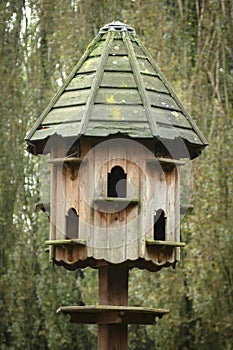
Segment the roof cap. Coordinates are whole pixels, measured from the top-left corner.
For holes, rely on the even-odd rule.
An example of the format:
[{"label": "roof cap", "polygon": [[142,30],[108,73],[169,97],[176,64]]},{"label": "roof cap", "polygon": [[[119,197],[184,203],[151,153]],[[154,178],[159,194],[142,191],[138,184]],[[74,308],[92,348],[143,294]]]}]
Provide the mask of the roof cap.
[{"label": "roof cap", "polygon": [[114,21],[110,23],[105,25],[105,26],[100,29],[99,33],[102,34],[109,31],[113,31],[120,32],[127,31],[131,33],[131,34],[135,34],[136,33],[135,29],[126,24],[123,23],[119,21]]}]

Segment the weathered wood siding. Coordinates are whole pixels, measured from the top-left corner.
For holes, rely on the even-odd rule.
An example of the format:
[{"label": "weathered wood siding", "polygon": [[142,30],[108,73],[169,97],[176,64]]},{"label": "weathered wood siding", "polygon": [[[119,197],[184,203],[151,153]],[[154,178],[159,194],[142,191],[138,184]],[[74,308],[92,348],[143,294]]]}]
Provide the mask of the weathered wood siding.
[{"label": "weathered wood siding", "polygon": [[[179,223],[179,168],[174,166],[163,167],[154,157],[154,163],[146,162],[151,156],[151,152],[145,147],[133,141],[114,139],[98,144],[93,141],[88,143],[84,140],[81,144],[81,157],[85,160],[80,164],[71,165],[65,164],[52,164],[51,181],[52,219],[55,225],[51,224],[51,238],[60,240],[66,238],[65,227],[65,216],[70,208],[74,208],[79,216],[79,231],[78,238],[86,243],[86,247],[73,247],[56,246],[55,253],[55,260],[69,268],[76,266],[96,265],[105,261],[116,264],[125,263],[152,270],[173,264],[179,259],[179,248],[164,249],[156,247],[147,247],[146,240],[154,240],[154,217],[158,209],[163,209],[166,219],[166,230],[165,241],[180,242]],[[108,199],[107,192],[108,174],[114,166],[120,166],[127,175],[127,187],[126,198],[118,198]],[[52,153],[52,157],[64,156],[64,147],[59,143],[60,150]]]}]

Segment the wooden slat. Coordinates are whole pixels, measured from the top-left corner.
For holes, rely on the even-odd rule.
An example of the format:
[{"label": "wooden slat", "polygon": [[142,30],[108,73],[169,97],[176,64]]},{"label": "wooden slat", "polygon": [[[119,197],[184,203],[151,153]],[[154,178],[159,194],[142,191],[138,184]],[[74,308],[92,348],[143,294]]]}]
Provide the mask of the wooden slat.
[{"label": "wooden slat", "polygon": [[170,126],[172,129],[174,137],[175,135],[180,133],[181,129],[180,127],[189,128],[190,128],[190,126],[184,115],[181,112],[164,108],[154,107],[152,105],[151,111],[152,117],[155,119],[157,123],[159,123]]},{"label": "wooden slat", "polygon": [[42,129],[36,131],[32,138],[33,140],[44,139],[48,137],[49,136],[57,134],[63,137],[72,137],[76,136],[77,138],[77,131],[80,124],[80,122],[74,122],[72,123],[63,123],[55,125],[43,127]]},{"label": "wooden slat", "polygon": [[140,73],[152,74],[157,75],[157,73],[147,59],[137,58],[138,63],[139,65]]},{"label": "wooden slat", "polygon": [[138,44],[138,43],[132,40],[131,39],[132,43],[136,56],[142,57],[146,58],[146,55],[142,49]]},{"label": "wooden slat", "polygon": [[91,52],[89,57],[91,57],[100,56],[102,52],[105,42],[106,41],[102,40],[98,42],[95,46],[92,52]]},{"label": "wooden slat", "polygon": [[75,121],[80,121],[84,111],[85,107],[86,106],[81,106],[69,107],[65,106],[67,107],[59,108],[54,108],[50,111],[46,117],[43,122],[43,126],[45,125],[52,124],[65,123],[67,120],[68,122]]},{"label": "wooden slat", "polygon": [[146,89],[152,90],[157,92],[161,92],[168,93],[168,91],[166,87],[160,79],[160,78],[153,75],[142,74],[142,78],[144,82]]},{"label": "wooden slat", "polygon": [[[56,197],[57,181],[57,170],[55,166],[51,165],[50,176],[50,200],[51,204],[50,211],[50,228],[49,239],[51,240],[55,240],[56,238],[56,201],[57,195]],[[52,247],[50,247],[49,256],[50,254],[50,261],[54,261],[53,260],[55,256],[55,249]],[[52,147],[51,150],[51,157],[57,157],[57,152],[56,147]]]},{"label": "wooden slat", "polygon": [[115,39],[112,44],[112,46],[110,50],[110,55],[126,55],[126,50],[123,42],[121,41],[123,40]]},{"label": "wooden slat", "polygon": [[[114,263],[118,263],[122,262],[126,260],[125,252],[126,238],[126,228],[127,220],[126,215],[127,211],[126,208],[134,206],[135,204],[128,202],[127,199],[133,199],[131,198],[110,198],[110,202],[106,206],[106,210],[110,209],[112,213],[108,216],[107,226],[108,224],[108,248],[110,261]],[[126,173],[126,146],[124,142],[113,142],[108,146],[109,158],[112,159],[109,163],[109,167],[108,171],[109,173],[114,166],[120,166]],[[105,204],[99,203],[98,206],[101,206]],[[127,184],[126,186],[126,196],[127,194]],[[117,199],[120,201],[115,201]]]},{"label": "wooden slat", "polygon": [[66,91],[80,89],[87,88],[91,87],[92,82],[95,76],[95,73],[88,73],[84,74],[79,74],[74,77],[69,84],[66,89]]},{"label": "wooden slat", "polygon": [[[56,165],[57,171],[57,178],[56,199],[56,213],[57,211],[56,218],[56,239],[61,239],[65,238],[66,234],[66,222],[65,218],[66,212],[66,204],[67,200],[64,189],[65,189],[65,182],[63,177],[63,173],[64,169],[61,163]],[[57,146],[59,150],[59,153],[57,153],[57,158],[64,156],[66,147],[64,141],[64,139],[62,139]],[[54,163],[52,166],[55,167]]]},{"label": "wooden slat", "polygon": [[[174,100],[170,95],[160,92],[159,93],[154,91],[148,91],[150,101],[152,106],[159,107],[166,109],[169,109],[179,111],[180,109]],[[184,119],[184,116],[183,117]]]},{"label": "wooden slat", "polygon": [[[93,111],[90,120],[96,120],[103,121],[107,120],[114,121],[126,121],[130,123],[128,124],[134,124],[135,121],[139,122],[143,122],[147,123],[144,107],[139,105],[135,106],[117,105],[94,105]],[[134,127],[134,125],[128,125],[129,128]]]},{"label": "wooden slat", "polygon": [[135,105],[142,105],[142,101],[138,91],[137,89],[129,89],[123,88],[125,89],[107,88],[100,88],[96,97],[96,99],[95,103],[114,104],[125,104],[130,105],[128,104]]},{"label": "wooden slat", "polygon": [[[94,252],[93,256],[97,259],[105,258],[106,259],[108,255],[107,248],[108,233],[107,230],[107,215],[105,212],[96,210],[99,206],[94,204],[95,205],[90,205],[92,208],[92,221],[93,247]],[[107,151],[106,147],[101,146],[98,148],[93,150],[92,155],[93,153],[93,173],[90,173],[89,182],[94,187],[92,193],[92,199],[94,195],[106,195],[107,187]],[[97,179],[93,185],[93,178]]]},{"label": "wooden slat", "polygon": [[[165,171],[165,175],[167,187],[167,195],[166,212],[165,217],[166,215],[166,232],[165,237],[166,241],[175,241],[175,242],[180,240],[179,217],[179,206],[180,208],[179,193],[178,182],[179,176],[178,178],[179,167],[175,166],[169,166],[171,165],[166,163],[166,157],[165,159],[165,163],[161,163],[161,164],[165,170],[168,168],[169,171]],[[175,254],[174,257],[175,260]]]},{"label": "wooden slat", "polygon": [[54,106],[55,107],[62,107],[76,105],[85,104],[90,94],[90,87],[89,89],[77,90],[68,91],[63,93],[59,100],[58,100]]},{"label": "wooden slat", "polygon": [[97,68],[99,63],[100,57],[91,57],[87,59],[82,66],[79,71],[79,73],[87,73],[91,72],[96,71]]},{"label": "wooden slat", "polygon": [[105,71],[109,71],[107,70],[114,71],[126,71],[131,72],[132,70],[130,65],[129,60],[127,56],[109,56],[105,69]]},{"label": "wooden slat", "polygon": [[[158,123],[158,131],[161,138],[163,138],[173,140],[173,139],[182,137],[183,139],[195,144],[201,143],[200,139],[199,139],[193,130],[189,129],[176,128],[173,126],[159,125]],[[183,153],[187,155],[185,156],[188,156],[188,150],[184,148]]]},{"label": "wooden slat", "polygon": [[202,141],[201,140],[197,134],[192,130],[190,129],[191,130],[186,129],[188,130],[182,129],[180,127],[179,133],[181,137],[185,140],[188,140],[189,142],[197,145],[198,144],[203,145]]},{"label": "wooden slat", "polygon": [[82,204],[83,215],[85,219],[83,220],[84,226],[84,233],[86,233],[86,237],[88,249],[88,256],[93,257],[95,252],[95,232],[96,228],[94,226],[94,209],[92,205],[93,196],[95,192],[95,182],[93,182],[93,176],[95,173],[95,150],[91,151],[92,142],[89,138],[89,144],[83,140],[83,148],[81,144],[81,153],[83,149],[88,159],[87,165],[85,170],[82,174],[79,184],[81,192],[80,193],[80,197]]},{"label": "wooden slat", "polygon": [[148,124],[144,122],[140,123],[130,124],[122,122],[108,121],[105,122],[95,121],[90,120],[89,125],[89,130],[87,130],[86,135],[91,136],[107,136],[111,134],[115,134],[120,132],[124,134],[127,134],[132,137],[151,137],[151,133],[149,128],[148,130]]},{"label": "wooden slat", "polygon": [[136,88],[136,83],[133,74],[130,72],[104,72],[102,80],[100,84],[100,87],[110,87],[123,88],[121,89],[128,88]]},{"label": "wooden slat", "polygon": [[[50,200],[51,204],[50,211],[50,240],[54,240],[60,238],[64,235],[64,221],[65,217],[64,208],[63,191],[61,191],[61,169],[51,164],[50,181]],[[65,147],[64,140],[60,137],[55,137],[51,139],[51,155],[50,153],[51,158],[55,158],[63,156]],[[52,261],[55,257],[55,251],[52,246],[50,249],[50,257]]]},{"label": "wooden slat", "polygon": [[143,256],[140,254],[141,248],[141,241],[142,231],[140,227],[140,213],[142,202],[141,184],[141,180],[142,170],[140,166],[142,164],[143,154],[143,147],[137,143],[131,142],[128,144],[126,144],[126,150],[127,152],[126,157],[127,161],[126,166],[128,189],[127,188],[128,194],[127,192],[128,197],[138,198],[139,204],[135,206],[128,206],[126,210],[126,223],[127,221],[126,230],[126,237],[125,254],[127,260],[136,260],[139,256]]}]

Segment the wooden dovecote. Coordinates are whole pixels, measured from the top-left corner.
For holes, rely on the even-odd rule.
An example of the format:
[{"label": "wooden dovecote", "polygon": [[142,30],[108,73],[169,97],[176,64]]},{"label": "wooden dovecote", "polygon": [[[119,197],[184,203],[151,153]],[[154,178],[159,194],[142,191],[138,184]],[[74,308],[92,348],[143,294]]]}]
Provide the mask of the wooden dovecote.
[{"label": "wooden dovecote", "polygon": [[71,270],[88,266],[98,268],[99,278],[99,305],[85,306],[70,306],[60,307],[57,312],[71,315],[71,322],[98,324],[98,348],[102,350],[127,350],[127,324],[132,323],[156,324],[156,320],[170,311],[166,309],[156,309],[128,306],[128,277],[129,269],[135,267],[152,271],[157,271],[164,267],[174,266],[179,259],[179,248],[185,245],[180,240],[180,214],[185,208],[180,206],[180,168],[185,165],[184,158],[192,159],[198,156],[207,143],[205,139],[181,103],[155,63],[137,37],[133,28],[120,22],[113,22],[103,27],[90,45],[65,82],[25,138],[30,152],[34,154],[50,154],[50,201],[36,206],[49,213],[50,223],[50,237],[46,243],[50,246],[50,255],[53,262]]},{"label": "wooden dovecote", "polygon": [[113,22],[103,27],[90,45],[65,82],[26,137],[29,151],[34,154],[50,153],[51,174],[50,195],[50,237],[47,243],[51,248],[51,257],[55,263],[71,270],[88,266],[97,267],[110,263],[142,268],[155,271],[168,266],[174,266],[179,258],[179,248],[185,244],[180,241],[180,168],[184,163],[182,159],[188,157],[192,159],[198,156],[207,143],[205,139],[181,103],[146,49],[140,42],[135,33],[134,29],[120,22]]}]

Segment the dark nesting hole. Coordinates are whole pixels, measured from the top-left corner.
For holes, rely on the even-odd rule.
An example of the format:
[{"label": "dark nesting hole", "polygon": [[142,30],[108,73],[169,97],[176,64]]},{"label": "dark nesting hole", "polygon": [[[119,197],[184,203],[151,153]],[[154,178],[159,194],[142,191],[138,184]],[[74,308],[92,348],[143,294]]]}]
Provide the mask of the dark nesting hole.
[{"label": "dark nesting hole", "polygon": [[172,158],[172,157],[169,151],[168,146],[167,144],[166,146],[166,144],[159,141],[158,142],[157,141],[155,145],[154,152],[156,157],[167,157]]},{"label": "dark nesting hole", "polygon": [[158,240],[165,241],[165,233],[166,219],[164,211],[161,209],[160,209],[156,211],[156,215],[154,217],[154,240]]},{"label": "dark nesting hole", "polygon": [[120,166],[116,166],[112,168],[110,173],[108,173],[108,181],[107,196],[110,197],[118,197],[125,198],[126,196],[126,179],[127,175],[124,171]]},{"label": "dark nesting hole", "polygon": [[67,144],[66,156],[69,157],[78,157],[79,159],[80,155],[80,141],[78,140],[74,140],[76,141],[72,143],[74,144],[68,145]]},{"label": "dark nesting hole", "polygon": [[79,216],[78,216],[76,211],[73,207],[68,210],[68,214],[66,216],[66,239],[77,239],[79,235]]}]

